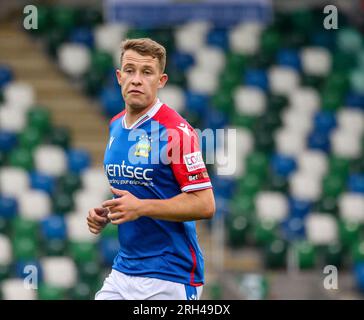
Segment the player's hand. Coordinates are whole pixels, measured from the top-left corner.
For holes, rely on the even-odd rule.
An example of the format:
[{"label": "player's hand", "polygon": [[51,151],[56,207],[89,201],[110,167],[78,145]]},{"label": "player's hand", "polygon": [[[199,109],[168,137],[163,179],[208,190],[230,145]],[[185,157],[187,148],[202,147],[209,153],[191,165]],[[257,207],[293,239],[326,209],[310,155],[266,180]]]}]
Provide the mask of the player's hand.
[{"label": "player's hand", "polygon": [[104,227],[106,226],[109,221],[110,220],[106,217],[109,212],[107,208],[94,208],[90,209],[88,214],[87,221],[88,227],[90,231],[91,232],[95,234],[99,234]]},{"label": "player's hand", "polygon": [[112,224],[121,224],[126,222],[135,220],[139,218],[142,207],[142,200],[136,197],[128,191],[111,188],[112,193],[120,197],[105,201],[102,205],[104,208],[108,208],[110,212],[107,216]]}]

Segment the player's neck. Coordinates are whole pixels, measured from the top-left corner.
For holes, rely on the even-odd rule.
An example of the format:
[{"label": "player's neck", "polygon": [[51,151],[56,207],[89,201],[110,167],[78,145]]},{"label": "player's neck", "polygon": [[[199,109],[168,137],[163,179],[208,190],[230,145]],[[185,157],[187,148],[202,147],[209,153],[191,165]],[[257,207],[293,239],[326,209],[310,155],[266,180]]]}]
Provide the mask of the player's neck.
[{"label": "player's neck", "polygon": [[125,123],[126,123],[127,127],[129,127],[133,125],[139,118],[145,114],[156,104],[157,100],[157,97],[150,105],[143,109],[139,108],[134,108],[128,105],[126,105]]}]

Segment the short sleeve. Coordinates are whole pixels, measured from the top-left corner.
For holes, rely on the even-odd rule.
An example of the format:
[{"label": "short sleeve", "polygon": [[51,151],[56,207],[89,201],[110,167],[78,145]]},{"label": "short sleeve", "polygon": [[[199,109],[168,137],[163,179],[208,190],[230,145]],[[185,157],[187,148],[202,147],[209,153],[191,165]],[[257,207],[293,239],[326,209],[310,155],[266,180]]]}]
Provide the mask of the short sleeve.
[{"label": "short sleeve", "polygon": [[182,124],[176,129],[169,131],[169,141],[168,156],[170,159],[170,165],[174,175],[180,187],[181,191],[186,192],[190,192],[212,188],[211,182],[203,159],[198,140],[198,136],[191,126],[187,124]]}]

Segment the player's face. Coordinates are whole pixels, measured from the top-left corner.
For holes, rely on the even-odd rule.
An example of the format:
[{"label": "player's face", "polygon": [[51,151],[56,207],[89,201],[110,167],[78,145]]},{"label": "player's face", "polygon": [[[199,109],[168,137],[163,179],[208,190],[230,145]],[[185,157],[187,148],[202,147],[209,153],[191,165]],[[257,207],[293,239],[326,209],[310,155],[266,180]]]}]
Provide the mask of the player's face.
[{"label": "player's face", "polygon": [[137,109],[142,109],[146,108],[154,103],[157,96],[158,89],[163,88],[168,78],[166,74],[162,74],[159,67],[159,63],[158,59],[151,56],[143,56],[133,50],[127,50],[124,54],[122,61],[121,69],[116,71],[119,84],[121,85],[122,93],[125,102],[129,107]]}]

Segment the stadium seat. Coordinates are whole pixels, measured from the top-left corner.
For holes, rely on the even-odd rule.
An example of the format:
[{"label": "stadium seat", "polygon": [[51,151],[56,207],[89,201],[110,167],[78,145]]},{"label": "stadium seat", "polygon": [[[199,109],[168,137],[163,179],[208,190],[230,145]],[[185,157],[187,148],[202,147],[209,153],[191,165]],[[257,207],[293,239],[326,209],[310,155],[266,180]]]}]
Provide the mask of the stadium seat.
[{"label": "stadium seat", "polygon": [[108,238],[110,239],[101,239],[99,243],[100,249],[100,255],[103,263],[107,266],[111,266],[113,263],[114,259],[120,248],[120,245],[118,239]]},{"label": "stadium seat", "polygon": [[351,132],[344,129],[338,128],[332,132],[331,136],[330,136],[333,154],[337,155],[337,156],[351,159],[355,159],[360,156],[362,151],[362,147],[360,137],[352,134]]},{"label": "stadium seat", "polygon": [[50,216],[45,218],[41,220],[40,229],[40,233],[43,239],[47,240],[52,239],[60,239],[65,240],[67,237],[67,229],[65,221],[63,217],[59,216],[52,215]]},{"label": "stadium seat", "polygon": [[19,145],[21,148],[28,149],[31,151],[41,143],[42,138],[42,134],[37,128],[33,127],[26,127],[20,134],[18,139],[19,141]]},{"label": "stadium seat", "polygon": [[91,158],[89,153],[87,150],[83,149],[72,149],[67,152],[68,165],[68,170],[74,173],[79,174],[89,167],[91,162]]},{"label": "stadium seat", "polygon": [[5,280],[1,283],[1,287],[2,297],[5,300],[35,300],[36,298],[36,291],[33,289],[29,289],[24,286],[24,284],[23,279],[14,278],[10,278]]},{"label": "stadium seat", "polygon": [[301,59],[303,72],[309,75],[320,76],[326,76],[330,72],[332,63],[331,55],[329,51],[325,48],[321,47],[306,47],[301,50],[300,56],[301,54]]},{"label": "stadium seat", "polygon": [[74,210],[75,209],[75,205],[74,200],[72,194],[63,191],[59,191],[59,192],[53,194],[52,201],[52,209],[54,213],[59,214],[61,215],[66,214]]},{"label": "stadium seat", "polygon": [[210,71],[206,70],[202,67],[196,66],[192,66],[187,72],[187,76],[188,88],[193,91],[197,93],[212,95],[216,91],[218,87],[218,79],[216,75]]},{"label": "stadium seat", "polygon": [[297,166],[295,158],[293,157],[282,154],[275,154],[271,157],[270,162],[270,169],[272,173],[278,176],[285,177],[287,178],[289,176],[296,170]]},{"label": "stadium seat", "polygon": [[229,45],[232,51],[236,53],[244,54],[249,55],[253,55],[259,50],[260,46],[260,34],[262,30],[263,26],[256,23],[241,23],[236,26],[230,30],[229,35]]},{"label": "stadium seat", "polygon": [[4,87],[10,82],[12,81],[14,77],[12,69],[8,66],[4,64],[1,64],[0,67],[0,90]]},{"label": "stadium seat", "polygon": [[332,215],[323,213],[312,213],[306,217],[305,224],[306,232],[308,241],[309,241],[314,245],[328,245],[334,243],[338,240],[338,233],[336,219]]},{"label": "stadium seat", "polygon": [[65,173],[67,166],[67,162],[66,155],[62,148],[57,146],[49,145],[41,145],[35,149],[34,154],[34,158],[35,166],[36,170],[42,173],[52,176],[58,177]]},{"label": "stadium seat", "polygon": [[245,86],[240,86],[235,90],[234,95],[235,109],[238,114],[241,115],[260,116],[265,112],[266,108],[266,97],[264,93],[261,89],[253,87]]},{"label": "stadium seat", "polygon": [[34,171],[30,173],[30,185],[32,189],[35,189],[43,191],[49,194],[50,195],[54,192],[56,184],[54,178],[50,176]]},{"label": "stadium seat", "polygon": [[98,261],[97,251],[96,248],[96,244],[91,242],[79,241],[70,240],[69,247],[70,256],[71,256],[77,265],[83,264],[87,262]]},{"label": "stadium seat", "polygon": [[351,174],[348,179],[347,188],[350,192],[362,194],[364,194],[364,174]]},{"label": "stadium seat", "polygon": [[61,70],[65,72],[67,75],[75,78],[80,77],[85,74],[89,67],[91,62],[91,59],[89,49],[84,44],[78,43],[65,43],[59,47],[58,52],[58,57]]},{"label": "stadium seat", "polygon": [[269,85],[272,92],[276,94],[288,95],[300,85],[300,79],[298,73],[293,68],[287,67],[274,66],[269,69],[268,73]]},{"label": "stadium seat", "polygon": [[0,195],[0,217],[7,219],[11,219],[17,215],[18,211],[18,205],[17,200],[13,197],[5,196],[1,194]]},{"label": "stadium seat", "polygon": [[275,222],[281,222],[288,214],[288,205],[286,197],[282,194],[277,192],[258,192],[255,202],[256,212],[258,218],[262,220],[272,220]]},{"label": "stadium seat", "polygon": [[34,235],[30,236],[31,237],[27,236],[20,235],[13,239],[12,241],[13,253],[15,262],[16,261],[31,261],[35,260],[38,256],[39,254],[39,250],[36,239],[35,240]]},{"label": "stadium seat", "polygon": [[58,257],[43,257],[41,260],[41,265],[43,270],[44,278],[44,282],[45,284],[65,289],[68,289],[75,285],[77,278],[77,270],[75,265],[71,258],[64,256]]},{"label": "stadium seat", "polygon": [[12,252],[12,248],[11,243],[9,239],[6,235],[0,234],[0,265],[7,266],[5,265],[10,265],[12,262],[13,257]]},{"label": "stadium seat", "polygon": [[65,298],[65,294],[64,289],[53,286],[42,283],[40,283],[37,294],[38,292],[37,298],[40,300],[62,300]]},{"label": "stadium seat", "polygon": [[35,93],[33,87],[29,84],[21,82],[16,82],[14,81],[5,86],[3,90],[4,97],[6,103],[15,107],[20,110],[27,110],[34,104],[35,100]]},{"label": "stadium seat", "polygon": [[42,106],[38,106],[31,109],[27,112],[27,121],[28,127],[33,127],[39,130],[42,134],[47,133],[50,128],[51,123],[51,119],[50,112],[43,107]]},{"label": "stadium seat", "polygon": [[[97,25],[94,30],[95,41],[95,45],[98,49],[109,53],[113,55],[116,50],[120,53],[120,46],[122,39],[125,37],[128,27],[126,24],[119,23],[121,24],[105,24]],[[117,61],[119,66],[120,60],[120,56]]]},{"label": "stadium seat", "polygon": [[196,65],[215,74],[220,74],[223,69],[224,69],[225,65],[225,54],[220,48],[206,46],[199,49],[198,49],[194,56],[195,56],[195,61]]},{"label": "stadium seat", "polygon": [[85,169],[82,174],[80,179],[83,186],[83,190],[90,191],[94,191],[100,194],[102,198],[103,197],[107,196],[110,192],[110,188],[109,183],[102,169],[100,169],[96,167],[92,167]]},{"label": "stadium seat", "polygon": [[346,27],[347,28],[344,28],[340,29],[337,35],[337,44],[339,49],[345,52],[357,52],[361,49],[363,41],[362,40],[361,34],[355,29]]},{"label": "stadium seat", "polygon": [[322,177],[327,173],[328,169],[328,164],[326,155],[322,152],[315,150],[305,150],[298,156],[297,160],[298,164],[298,169],[303,172],[309,172],[319,177]]},{"label": "stadium seat", "polygon": [[160,90],[158,96],[161,101],[177,111],[178,112],[182,112],[184,111],[186,107],[185,96],[183,91],[179,86],[175,85],[169,85],[167,84],[164,88]]},{"label": "stadium seat", "polygon": [[320,97],[318,93],[314,88],[306,87],[298,87],[290,93],[289,98],[290,104],[292,109],[311,115],[319,109],[320,105]]},{"label": "stadium seat", "polygon": [[339,128],[341,128],[346,131],[350,131],[352,134],[360,136],[363,134],[364,130],[364,113],[358,110],[352,109],[346,108],[348,109],[343,109],[338,111],[337,116],[337,120]]},{"label": "stadium seat", "polygon": [[[51,213],[51,204],[50,199],[48,194],[42,191],[38,190],[29,190],[19,195],[19,212],[22,217],[29,219],[39,220],[47,216]],[[30,207],[29,203],[33,204]]]},{"label": "stadium seat", "polygon": [[297,157],[301,153],[305,150],[306,146],[306,136],[301,132],[295,131],[291,129],[282,128],[277,130],[274,135],[275,139],[276,150],[280,153],[289,156]]},{"label": "stadium seat", "polygon": [[88,190],[83,189],[83,190],[76,191],[74,195],[75,207],[75,211],[78,213],[86,214],[91,208],[100,207],[102,203],[102,202],[106,200],[104,195],[100,194],[100,192],[96,191],[92,192]]},{"label": "stadium seat", "polygon": [[0,129],[0,152],[1,152],[3,157],[5,158],[5,153],[10,151],[11,150],[16,146],[17,142],[17,135],[15,132],[11,132]]},{"label": "stadium seat", "polygon": [[70,241],[79,242],[86,242],[93,243],[97,241],[98,237],[89,231],[87,224],[86,217],[87,217],[87,213],[86,211],[83,215],[79,214],[71,214],[66,217],[67,235],[69,236],[67,237]]},{"label": "stadium seat", "polygon": [[338,202],[339,210],[340,217],[346,221],[362,223],[364,222],[364,196],[356,193],[343,193],[340,197]]},{"label": "stadium seat", "polygon": [[307,136],[310,131],[312,130],[313,126],[312,116],[311,115],[301,111],[292,107],[285,109],[282,113],[282,119],[284,127],[288,129],[289,131],[293,132],[297,132],[301,135],[303,136]]},{"label": "stadium seat", "polygon": [[27,173],[24,169],[5,166],[0,168],[0,185],[1,193],[7,196],[16,197],[21,195],[29,189],[30,185],[29,177]]},{"label": "stadium seat", "polygon": [[81,26],[73,29],[70,33],[68,37],[68,41],[69,40],[71,44],[79,44],[88,48],[92,49],[94,46],[94,37],[93,30],[86,26]]},{"label": "stadium seat", "polygon": [[13,133],[19,133],[25,128],[26,124],[26,118],[25,113],[12,105],[8,104],[7,104],[0,109],[0,124],[1,130],[7,131]]},{"label": "stadium seat", "polygon": [[290,194],[295,198],[305,201],[317,201],[320,197],[322,192],[321,183],[319,178],[309,173],[305,172],[298,171],[290,176],[289,180]]},{"label": "stadium seat", "polygon": [[194,53],[205,45],[207,35],[211,27],[209,23],[205,21],[195,21],[193,22],[187,23],[181,26],[176,28],[175,35],[175,42],[177,50],[182,52],[189,53]]},{"label": "stadium seat", "polygon": [[304,270],[313,268],[316,264],[317,260],[316,251],[314,247],[309,241],[305,240],[301,240],[301,241],[293,243],[292,247],[294,254],[297,258],[296,262],[299,268],[300,269]]}]

